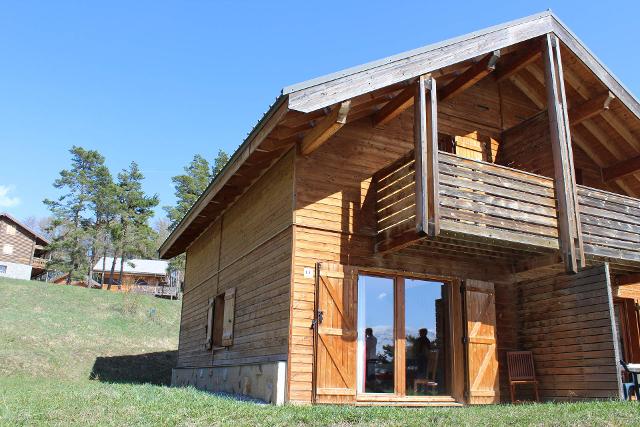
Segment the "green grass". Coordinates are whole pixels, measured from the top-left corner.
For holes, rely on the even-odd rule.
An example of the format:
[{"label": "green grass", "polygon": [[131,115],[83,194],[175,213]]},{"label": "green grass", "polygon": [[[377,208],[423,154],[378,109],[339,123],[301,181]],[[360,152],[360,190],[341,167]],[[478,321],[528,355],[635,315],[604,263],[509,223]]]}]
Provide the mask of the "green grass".
[{"label": "green grass", "polygon": [[166,383],[170,366],[175,363],[180,307],[179,302],[57,285],[0,279],[0,425],[228,425],[416,425],[579,425],[640,425],[640,406],[630,403],[609,401],[567,404],[502,405],[460,408],[363,408],[328,406],[305,407],[261,405],[213,395],[190,388],[172,388],[142,382]]}]

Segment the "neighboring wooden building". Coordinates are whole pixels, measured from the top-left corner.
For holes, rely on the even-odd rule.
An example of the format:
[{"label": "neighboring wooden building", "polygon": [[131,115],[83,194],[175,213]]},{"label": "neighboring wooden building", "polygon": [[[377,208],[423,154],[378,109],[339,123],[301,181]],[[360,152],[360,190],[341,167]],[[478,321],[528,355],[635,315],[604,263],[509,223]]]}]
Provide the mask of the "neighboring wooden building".
[{"label": "neighboring wooden building", "polygon": [[99,278],[95,283],[100,283],[103,275],[105,284],[112,284],[111,290],[115,291],[119,291],[140,293],[177,298],[179,293],[178,286],[170,280],[168,269],[168,262],[163,260],[132,259],[126,260],[123,265],[122,278],[120,276],[120,258],[115,259],[115,267],[113,277],[111,275],[111,270],[113,263],[113,257],[106,257],[98,260],[94,266],[93,271]]},{"label": "neighboring wooden building", "polygon": [[50,242],[44,237],[13,217],[7,213],[0,213],[0,277],[5,277],[28,280],[36,278],[46,272],[46,264],[48,256],[46,249]]},{"label": "neighboring wooden building", "polygon": [[572,400],[621,397],[620,358],[640,363],[637,302],[640,296],[640,103],[552,13],[546,12],[286,88],[224,168],[161,247],[161,258],[170,258],[186,251],[187,261],[178,360],[172,383],[247,394],[273,402],[424,405],[495,403],[509,396],[505,360],[508,350],[532,350],[543,400]]}]

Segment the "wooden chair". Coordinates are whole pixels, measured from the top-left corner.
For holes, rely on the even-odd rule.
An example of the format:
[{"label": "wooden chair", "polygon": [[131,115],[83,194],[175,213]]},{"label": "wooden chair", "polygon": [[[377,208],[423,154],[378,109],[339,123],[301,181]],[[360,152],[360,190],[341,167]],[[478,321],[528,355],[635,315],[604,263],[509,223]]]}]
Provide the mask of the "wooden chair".
[{"label": "wooden chair", "polygon": [[535,398],[539,402],[538,382],[536,378],[534,365],[533,356],[531,351],[512,351],[507,353],[507,363],[510,389],[511,399],[511,403],[515,402],[515,387],[519,384],[534,384]]},{"label": "wooden chair", "polygon": [[436,381],[436,377],[438,362],[438,350],[429,350],[428,356],[426,378],[422,378],[414,379],[414,394],[417,394],[419,385],[423,385],[426,390],[430,388],[433,389],[437,388],[438,384]]}]

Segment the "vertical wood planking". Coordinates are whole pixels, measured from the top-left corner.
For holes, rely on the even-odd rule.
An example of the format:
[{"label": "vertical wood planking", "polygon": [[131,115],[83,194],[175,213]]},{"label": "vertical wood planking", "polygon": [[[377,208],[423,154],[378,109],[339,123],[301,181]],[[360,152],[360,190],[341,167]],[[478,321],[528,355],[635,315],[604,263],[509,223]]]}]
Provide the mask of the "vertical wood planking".
[{"label": "vertical wood planking", "polygon": [[545,70],[550,132],[552,147],[558,206],[558,224],[560,232],[560,248],[567,272],[577,273],[579,266],[584,267],[585,263],[580,229],[575,177],[567,110],[566,99],[564,88],[562,66],[558,41],[556,35],[548,34],[543,40],[542,46]]}]

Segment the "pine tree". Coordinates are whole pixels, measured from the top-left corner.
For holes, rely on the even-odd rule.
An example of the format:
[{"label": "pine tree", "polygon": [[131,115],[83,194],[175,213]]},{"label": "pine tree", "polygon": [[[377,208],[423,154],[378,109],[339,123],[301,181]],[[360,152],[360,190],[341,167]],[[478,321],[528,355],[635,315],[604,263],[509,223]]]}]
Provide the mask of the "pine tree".
[{"label": "pine tree", "polygon": [[[220,149],[212,165],[202,156],[198,154],[194,155],[193,159],[184,169],[184,174],[175,176],[171,179],[174,185],[177,202],[175,206],[165,206],[164,208],[170,221],[169,231],[173,231],[205,190],[213,179],[220,173],[229,160],[229,156],[224,150]],[[185,256],[182,254],[175,257],[169,261],[169,269],[179,273],[180,279],[183,277],[185,265]]]},{"label": "pine tree", "polygon": [[95,187],[96,175],[104,172],[104,157],[94,150],[86,150],[74,145],[70,151],[72,155],[72,164],[70,169],[61,171],[59,177],[54,182],[54,187],[65,192],[56,200],[43,200],[52,213],[52,220],[47,231],[54,236],[50,246],[53,255],[46,268],[67,272],[67,285],[74,279],[84,278],[88,271],[88,255],[93,241],[90,231],[93,220],[90,207],[92,194]]},{"label": "pine tree", "polygon": [[118,181],[120,205],[120,223],[115,233],[120,255],[120,277],[121,279],[125,260],[137,256],[146,256],[153,250],[156,237],[155,233],[148,223],[153,214],[153,209],[158,205],[159,201],[157,194],[151,197],[146,196],[142,187],[143,176],[136,162],[132,162],[129,167],[118,174]]}]

